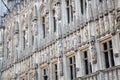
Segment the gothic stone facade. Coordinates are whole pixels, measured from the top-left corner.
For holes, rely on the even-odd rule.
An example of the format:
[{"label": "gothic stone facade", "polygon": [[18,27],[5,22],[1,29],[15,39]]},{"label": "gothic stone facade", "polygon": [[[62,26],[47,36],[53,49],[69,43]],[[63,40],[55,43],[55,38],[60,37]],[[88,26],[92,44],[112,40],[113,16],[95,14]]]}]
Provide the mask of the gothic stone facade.
[{"label": "gothic stone facade", "polygon": [[120,0],[24,0],[16,4],[11,11],[5,18],[5,37],[4,35],[5,40],[4,53],[2,71],[1,69],[2,75],[2,80],[120,80]]}]

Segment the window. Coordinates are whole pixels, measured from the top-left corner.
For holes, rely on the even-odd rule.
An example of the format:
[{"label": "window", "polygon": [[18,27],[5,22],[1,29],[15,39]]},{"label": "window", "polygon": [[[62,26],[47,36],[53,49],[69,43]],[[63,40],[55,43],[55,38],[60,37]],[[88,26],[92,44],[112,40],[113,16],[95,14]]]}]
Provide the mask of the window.
[{"label": "window", "polygon": [[92,68],[91,64],[88,59],[88,51],[84,51],[83,54],[84,67],[85,69],[84,70],[86,75],[90,73],[92,73]]},{"label": "window", "polygon": [[57,64],[53,64],[53,75],[54,73],[53,77],[54,75],[54,80],[58,80],[58,75],[57,66],[58,68]]},{"label": "window", "polygon": [[67,20],[69,24],[71,20],[72,22],[73,20],[73,9],[72,4],[72,0],[66,0],[66,4],[67,16]]},{"label": "window", "polygon": [[53,20],[54,32],[56,32],[56,21],[55,14],[55,10],[54,9],[52,10],[53,14]]},{"label": "window", "polygon": [[44,39],[46,34],[45,25],[45,17],[42,17],[42,21],[43,33],[43,37]]},{"label": "window", "polygon": [[43,69],[43,80],[48,80],[47,69]]},{"label": "window", "polygon": [[103,0],[99,0],[99,2],[103,2]]},{"label": "window", "polygon": [[87,5],[86,0],[80,0],[80,3],[81,13],[84,14],[86,10]]},{"label": "window", "polygon": [[25,49],[25,31],[23,31],[23,49]]},{"label": "window", "polygon": [[73,56],[69,58],[69,64],[70,76],[70,80],[74,80],[76,77],[76,65],[75,56]]},{"label": "window", "polygon": [[32,35],[32,45],[34,45],[34,35]]},{"label": "window", "polygon": [[112,45],[112,41],[110,39],[110,41],[103,43],[103,50],[105,63],[105,67],[108,68],[114,66],[115,66],[113,52]]}]

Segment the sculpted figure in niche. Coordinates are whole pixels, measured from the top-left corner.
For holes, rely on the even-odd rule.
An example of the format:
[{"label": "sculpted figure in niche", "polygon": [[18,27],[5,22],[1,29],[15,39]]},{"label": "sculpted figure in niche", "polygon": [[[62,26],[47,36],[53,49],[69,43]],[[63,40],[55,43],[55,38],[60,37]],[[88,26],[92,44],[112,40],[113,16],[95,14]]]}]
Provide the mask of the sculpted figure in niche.
[{"label": "sculpted figure in niche", "polygon": [[60,4],[57,4],[55,7],[55,16],[57,20],[60,20],[61,18],[61,8]]},{"label": "sculpted figure in niche", "polygon": [[102,17],[100,20],[100,30],[101,34],[104,33],[105,29],[103,19]]},{"label": "sculpted figure in niche", "polygon": [[78,37],[75,32],[74,36],[73,41],[74,39],[74,47],[77,47],[78,41]]},{"label": "sculpted figure in niche", "polygon": [[46,33],[49,34],[49,15],[46,15],[45,23],[46,27],[45,25],[46,29]]},{"label": "sculpted figure in niche", "polygon": [[96,24],[95,28],[96,26],[96,35],[100,35],[100,29],[99,22],[97,20],[95,26]]},{"label": "sculpted figure in niche", "polygon": [[25,37],[24,35],[25,39],[26,46],[28,46],[28,30],[26,28],[25,33]]},{"label": "sculpted figure in niche", "polygon": [[95,64],[97,61],[97,52],[95,47],[94,44],[91,48],[92,56],[92,62]]},{"label": "sculpted figure in niche", "polygon": [[88,38],[88,31],[86,27],[84,29],[84,35],[83,33],[84,37],[85,42]]},{"label": "sculpted figure in niche", "polygon": [[111,14],[110,15],[110,20],[109,18],[110,22],[110,31],[114,31],[112,30],[115,29],[115,14],[113,13]]},{"label": "sculpted figure in niche", "polygon": [[10,60],[11,54],[11,46],[10,42],[12,41],[9,41],[8,44],[8,53],[7,53],[9,57]]},{"label": "sculpted figure in niche", "polygon": [[37,36],[38,32],[38,25],[36,21],[33,26],[33,30],[34,36]]},{"label": "sculpted figure in niche", "polygon": [[68,40],[64,39],[64,51],[66,51],[67,47],[67,41]]},{"label": "sculpted figure in niche", "polygon": [[59,40],[58,47],[58,53],[60,56],[62,49],[62,44]]},{"label": "sculpted figure in niche", "polygon": [[70,41],[68,37],[67,40],[67,51],[70,47]]},{"label": "sculpted figure in niche", "polygon": [[82,34],[78,33],[78,40],[77,38],[79,44],[80,42],[81,44],[81,35]]},{"label": "sculpted figure in niche", "polygon": [[18,34],[15,34],[15,47],[18,47],[19,38]]},{"label": "sculpted figure in niche", "polygon": [[109,28],[109,24],[108,17],[106,15],[104,18],[105,28],[106,33],[107,32]]},{"label": "sculpted figure in niche", "polygon": [[75,2],[76,1],[72,0],[72,8],[75,13]]}]

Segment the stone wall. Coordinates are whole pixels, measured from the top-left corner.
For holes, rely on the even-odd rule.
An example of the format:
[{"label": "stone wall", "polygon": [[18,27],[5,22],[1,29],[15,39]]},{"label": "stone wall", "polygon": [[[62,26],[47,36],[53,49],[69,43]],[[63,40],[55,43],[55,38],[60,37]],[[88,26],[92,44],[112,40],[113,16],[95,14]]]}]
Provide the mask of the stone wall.
[{"label": "stone wall", "polygon": [[[72,80],[69,60],[72,59],[72,62],[76,65],[72,66],[76,70],[72,70],[75,75],[73,75],[73,80],[86,75],[85,67],[85,63],[84,55],[87,51],[87,65],[88,69],[90,69],[88,74],[94,73],[100,70],[106,69],[105,62],[104,48],[103,46],[105,43],[111,48],[107,50],[108,52],[111,50],[113,51],[112,55],[109,59],[114,61],[114,64],[111,60],[109,64],[108,62],[109,68],[120,65],[120,51],[119,46],[120,48],[119,40],[120,42],[119,20],[120,16],[119,7],[117,0],[101,0],[102,2],[98,0],[83,0],[83,6],[80,2],[81,0],[72,0],[69,5],[65,5],[68,3],[64,0],[37,0],[31,1],[25,0],[15,6],[12,10],[5,18],[5,43],[4,64],[2,70],[2,80],[16,79],[19,80],[44,80],[45,76],[47,76],[47,80],[55,80],[54,68],[53,66],[57,63],[57,77],[61,80]],[[43,74],[46,69],[47,74]],[[75,60],[73,60],[74,58],[75,56]]]}]

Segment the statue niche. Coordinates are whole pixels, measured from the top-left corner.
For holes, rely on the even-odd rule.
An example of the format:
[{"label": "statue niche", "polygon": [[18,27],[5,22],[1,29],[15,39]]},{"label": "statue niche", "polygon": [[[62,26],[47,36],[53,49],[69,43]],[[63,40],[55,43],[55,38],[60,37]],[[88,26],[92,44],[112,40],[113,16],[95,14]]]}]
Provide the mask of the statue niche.
[{"label": "statue niche", "polygon": [[91,49],[92,57],[92,63],[95,64],[97,63],[97,52],[95,46],[96,45],[92,45]]},{"label": "statue niche", "polygon": [[60,3],[57,3],[55,7],[55,16],[57,20],[61,20],[61,7]]}]

